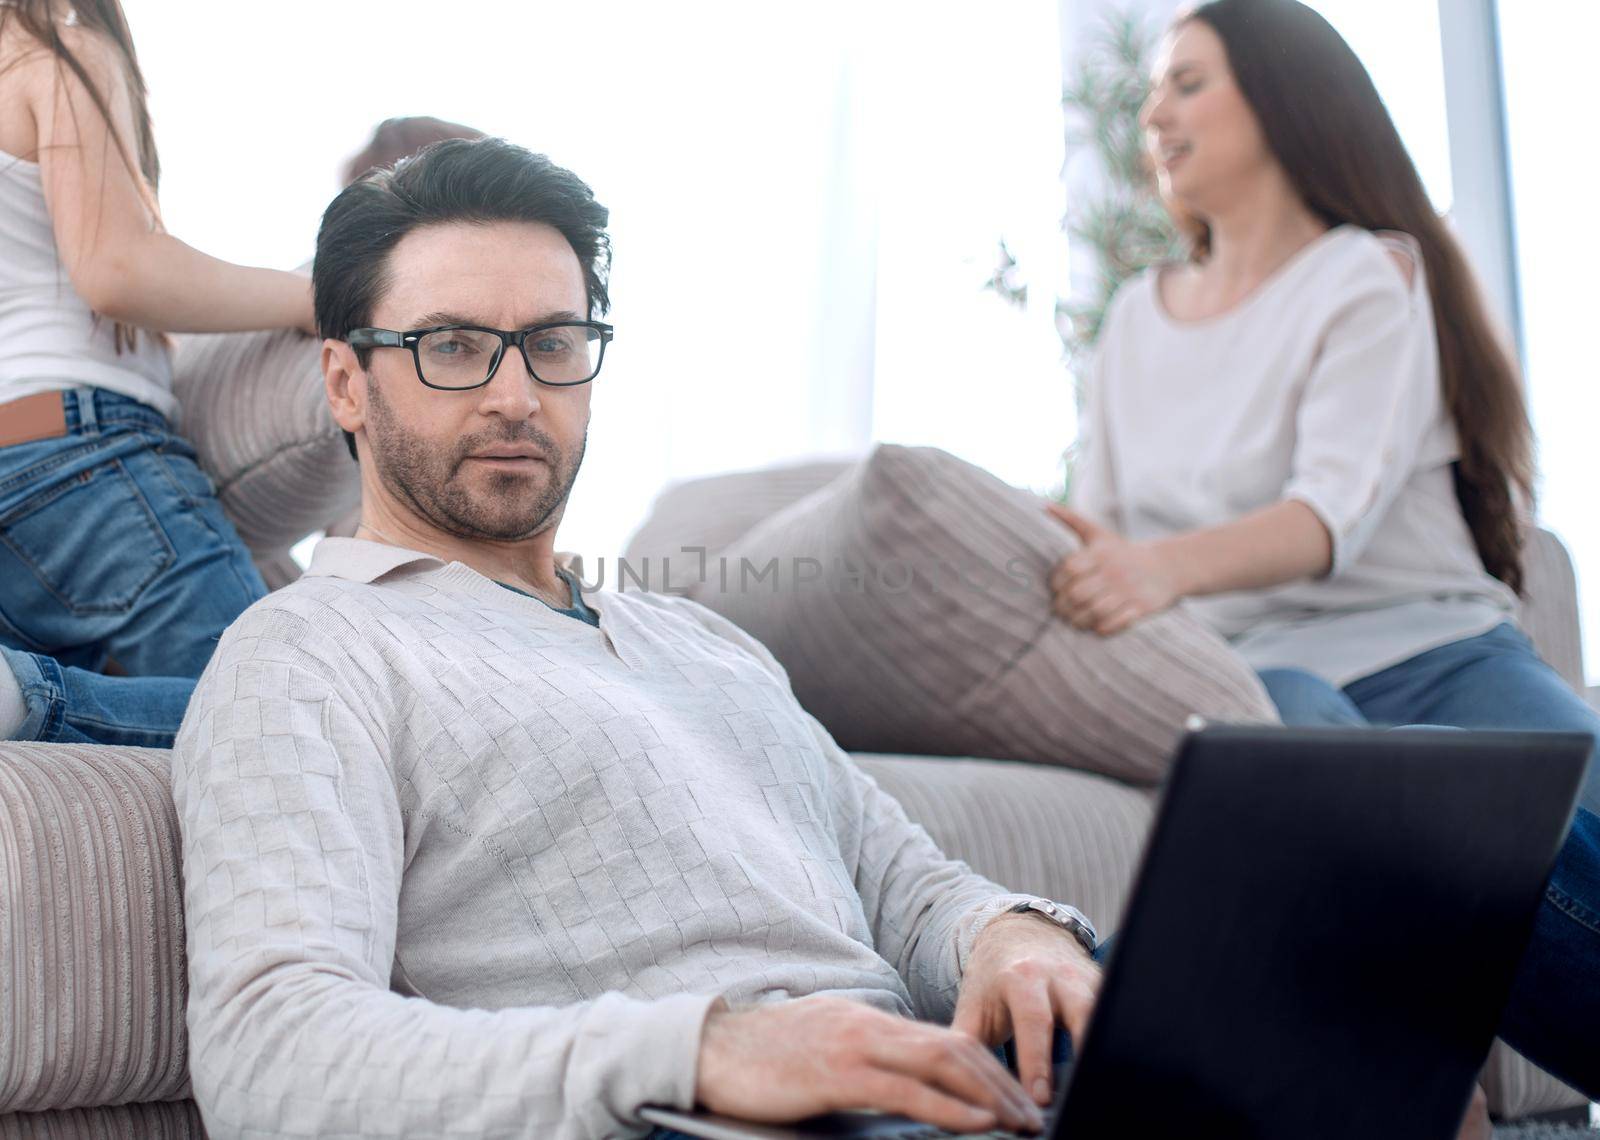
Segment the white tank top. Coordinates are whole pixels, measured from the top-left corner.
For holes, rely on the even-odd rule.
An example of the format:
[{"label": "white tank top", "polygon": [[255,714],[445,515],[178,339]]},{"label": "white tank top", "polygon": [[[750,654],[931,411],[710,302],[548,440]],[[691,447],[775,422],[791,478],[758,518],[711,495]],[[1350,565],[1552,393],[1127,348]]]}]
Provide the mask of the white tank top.
[{"label": "white tank top", "polygon": [[170,358],[159,336],[139,329],[135,347],[116,352],[113,321],[96,316],[75,290],[58,253],[37,164],[0,152],[0,404],[41,392],[91,386],[124,395],[157,409],[171,422],[176,422],[177,403],[173,395]]}]

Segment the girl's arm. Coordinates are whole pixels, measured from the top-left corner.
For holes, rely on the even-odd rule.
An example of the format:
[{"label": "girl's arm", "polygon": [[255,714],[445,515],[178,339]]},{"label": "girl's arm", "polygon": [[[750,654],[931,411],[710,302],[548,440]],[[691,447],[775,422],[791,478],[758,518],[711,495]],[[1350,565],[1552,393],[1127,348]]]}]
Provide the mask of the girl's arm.
[{"label": "girl's arm", "polygon": [[1051,579],[1055,613],[1079,627],[1110,636],[1146,615],[1166,608],[1182,597],[1264,588],[1329,572],[1334,548],[1329,530],[1309,506],[1297,500],[1284,500],[1221,525],[1148,542],[1133,542],[1056,503],[1046,508],[1079,536],[1083,548],[1058,564]]},{"label": "girl's arm", "polygon": [[51,55],[41,52],[27,62],[29,102],[37,127],[42,184],[60,256],[76,291],[98,313],[113,320],[157,331],[212,332],[288,327],[314,332],[310,279],[301,274],[245,267],[205,255],[158,228],[155,199],[126,148],[135,135],[133,112],[119,53],[95,33],[68,27],[61,33],[107,102],[116,130],[112,132],[81,80]]},{"label": "girl's arm", "polygon": [[1322,576],[1331,570],[1333,549],[1330,531],[1309,506],[1298,500],[1285,500],[1220,526],[1173,536],[1158,543],[1159,557],[1174,569],[1183,596],[1198,596],[1244,589],[1261,589],[1304,578]]},{"label": "girl's arm", "polygon": [[[1053,610],[1079,627],[1112,634],[1186,596],[1265,588],[1293,581],[1337,573],[1357,559],[1410,475],[1440,406],[1436,344],[1427,291],[1416,269],[1421,256],[1413,252],[1403,261],[1376,244],[1371,256],[1352,261],[1323,284],[1338,306],[1321,337],[1316,359],[1300,393],[1295,414],[1295,446],[1289,475],[1277,501],[1228,522],[1136,543],[1072,511],[1051,507],[1052,513],[1080,536],[1084,548],[1060,561],[1052,575]],[[1441,451],[1427,458],[1434,464],[1446,458]]]}]

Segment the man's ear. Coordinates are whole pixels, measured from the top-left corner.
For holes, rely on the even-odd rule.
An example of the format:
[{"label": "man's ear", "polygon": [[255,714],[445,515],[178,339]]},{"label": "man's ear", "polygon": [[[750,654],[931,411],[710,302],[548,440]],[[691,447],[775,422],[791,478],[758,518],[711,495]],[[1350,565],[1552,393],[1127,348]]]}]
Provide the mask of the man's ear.
[{"label": "man's ear", "polygon": [[329,338],[323,342],[320,362],[324,378],[326,395],[335,421],[344,431],[354,433],[364,428],[366,404],[366,372],[359,366],[355,350],[346,342]]}]

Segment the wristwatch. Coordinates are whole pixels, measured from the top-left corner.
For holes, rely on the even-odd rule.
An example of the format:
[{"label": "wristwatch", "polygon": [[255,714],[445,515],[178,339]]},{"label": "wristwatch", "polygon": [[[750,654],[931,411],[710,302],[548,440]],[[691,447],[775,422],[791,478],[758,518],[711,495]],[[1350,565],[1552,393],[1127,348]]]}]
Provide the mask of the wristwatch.
[{"label": "wristwatch", "polygon": [[1050,920],[1070,933],[1076,938],[1091,957],[1096,951],[1096,938],[1092,931],[1073,913],[1067,908],[1047,900],[1038,899],[1022,902],[1010,907],[1007,913],[1033,913]]}]

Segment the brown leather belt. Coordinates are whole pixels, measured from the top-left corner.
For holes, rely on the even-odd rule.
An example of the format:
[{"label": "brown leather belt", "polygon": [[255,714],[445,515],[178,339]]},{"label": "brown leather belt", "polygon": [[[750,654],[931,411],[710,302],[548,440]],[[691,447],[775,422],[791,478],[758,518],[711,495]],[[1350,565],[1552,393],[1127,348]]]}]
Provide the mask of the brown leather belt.
[{"label": "brown leather belt", "polygon": [[62,392],[45,392],[0,404],[0,447],[4,447],[64,436],[67,432],[64,398]]}]

